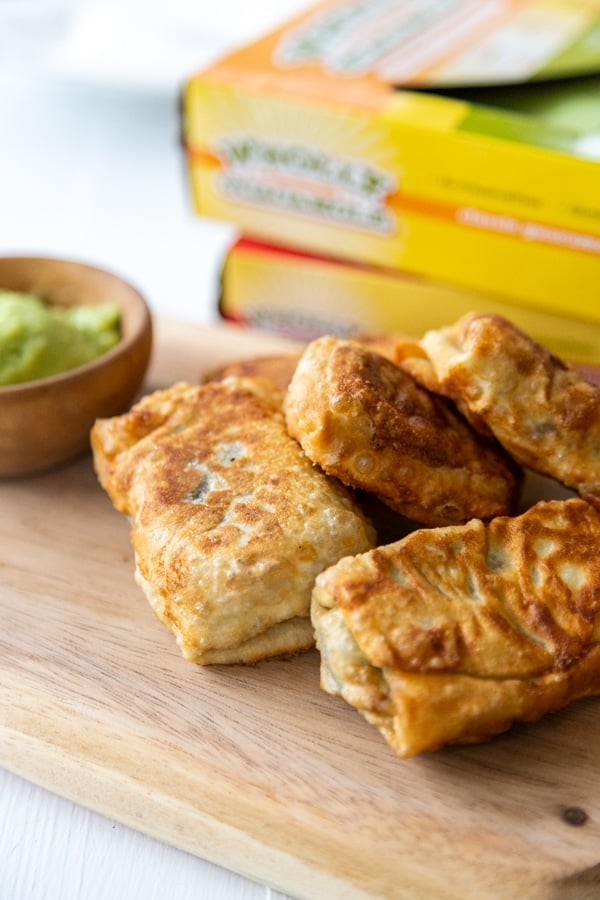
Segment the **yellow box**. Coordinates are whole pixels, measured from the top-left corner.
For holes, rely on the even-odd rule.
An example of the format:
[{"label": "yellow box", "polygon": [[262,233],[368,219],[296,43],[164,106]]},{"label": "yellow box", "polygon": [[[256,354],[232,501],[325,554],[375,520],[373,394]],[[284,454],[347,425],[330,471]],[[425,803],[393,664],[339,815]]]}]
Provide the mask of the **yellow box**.
[{"label": "yellow box", "polygon": [[[491,17],[477,50],[491,46],[506,65],[507,50],[542,16],[552,52],[534,67],[528,54],[507,54],[519,77],[555,75],[592,65],[584,49],[600,35],[597,5],[589,0],[523,0],[402,3],[397,0],[338,0],[324,3],[250,46],[244,47],[190,78],[184,90],[183,119],[191,191],[197,213],[237,223],[242,232],[259,240],[408,272],[537,308],[600,322],[600,80],[570,81],[583,86],[599,125],[591,132],[545,114],[539,98],[516,107],[536,109],[536,115],[502,109],[508,88],[496,95],[476,92],[477,104],[468,92],[440,93],[440,87],[464,78],[475,65],[463,32],[451,49],[430,60],[425,45],[415,63],[413,42],[393,43],[402,29],[395,23],[403,9],[413,8],[413,20],[400,22],[404,30],[437,7],[439,21],[428,21],[430,30],[449,25],[444,16],[471,16],[481,31],[485,11]],[[395,88],[401,74],[403,89]]]},{"label": "yellow box", "polygon": [[471,310],[496,312],[508,318],[563,359],[585,366],[597,366],[600,362],[600,324],[500,300],[427,279],[373,266],[317,256],[241,239],[232,246],[226,256],[222,273],[219,309],[222,317],[241,325],[264,330],[290,338],[309,341],[323,334],[332,334],[343,337],[359,332],[400,332],[419,339],[425,331],[450,323]]}]

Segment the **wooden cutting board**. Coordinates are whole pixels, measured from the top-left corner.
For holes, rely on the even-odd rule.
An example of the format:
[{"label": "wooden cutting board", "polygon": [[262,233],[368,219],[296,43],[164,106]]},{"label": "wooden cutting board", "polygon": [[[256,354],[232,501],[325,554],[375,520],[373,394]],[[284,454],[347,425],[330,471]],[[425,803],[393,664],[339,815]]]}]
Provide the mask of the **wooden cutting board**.
[{"label": "wooden cutting board", "polygon": [[[533,726],[519,727],[485,745],[448,749],[402,762],[373,728],[341,701],[320,692],[317,651],[251,666],[199,668],[183,661],[170,634],[159,624],[134,580],[128,525],[97,484],[89,456],[47,475],[0,483],[0,764],[64,796],[158,838],[300,898],[436,898],[580,898],[600,896],[600,698],[581,701]],[[224,360],[271,352],[282,343],[225,328],[208,329],[160,321],[157,326],[156,350],[146,389],[197,378],[200,370]]]}]

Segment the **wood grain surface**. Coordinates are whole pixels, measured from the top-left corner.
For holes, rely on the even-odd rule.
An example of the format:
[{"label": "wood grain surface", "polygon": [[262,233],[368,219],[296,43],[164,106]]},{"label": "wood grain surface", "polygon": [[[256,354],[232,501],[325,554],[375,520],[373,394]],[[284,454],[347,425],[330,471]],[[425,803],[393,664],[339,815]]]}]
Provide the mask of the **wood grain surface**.
[{"label": "wood grain surface", "polygon": [[[600,897],[600,699],[583,700],[533,726],[519,727],[481,746],[456,747],[404,761],[394,756],[377,731],[341,701],[320,692],[317,651],[252,666],[199,668],[183,661],[170,634],[159,624],[134,580],[128,525],[98,486],[89,455],[47,475],[0,482],[0,763],[15,773],[148,834],[300,898],[569,898]],[[211,329],[159,321],[154,358],[145,389],[197,378],[200,371],[221,361],[274,351],[281,342],[224,328]]]}]

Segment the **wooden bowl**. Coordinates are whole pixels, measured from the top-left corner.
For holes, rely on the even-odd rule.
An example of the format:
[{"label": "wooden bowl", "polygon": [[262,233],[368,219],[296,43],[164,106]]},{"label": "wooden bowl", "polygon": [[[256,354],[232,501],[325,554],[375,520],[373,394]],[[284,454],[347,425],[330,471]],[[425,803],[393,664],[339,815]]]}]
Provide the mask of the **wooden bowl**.
[{"label": "wooden bowl", "polygon": [[8,386],[0,386],[0,477],[21,476],[48,469],[75,457],[89,449],[89,432],[96,418],[119,414],[130,406],[142,383],[149,361],[152,342],[152,324],[150,312],[143,298],[134,287],[113,274],[81,263],[51,258],[0,257],[0,288],[38,294],[49,302],[60,306],[109,303],[117,304],[121,311],[121,339],[114,347],[92,361],[60,374]]}]

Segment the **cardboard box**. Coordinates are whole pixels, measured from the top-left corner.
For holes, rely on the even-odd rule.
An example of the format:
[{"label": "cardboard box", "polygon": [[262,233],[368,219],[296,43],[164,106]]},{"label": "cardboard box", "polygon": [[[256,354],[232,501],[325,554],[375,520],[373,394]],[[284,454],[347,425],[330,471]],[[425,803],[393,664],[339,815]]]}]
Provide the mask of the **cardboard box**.
[{"label": "cardboard box", "polygon": [[312,255],[241,239],[231,247],[224,261],[219,308],[222,316],[232,322],[307,342],[325,333],[345,337],[358,332],[400,332],[419,339],[426,330],[449,324],[470,310],[501,313],[561,357],[586,366],[597,365],[600,358],[600,323],[582,320],[487,297],[476,293],[393,270]]},{"label": "cardboard box", "polygon": [[[271,243],[408,272],[538,309],[600,321],[600,79],[596,76],[559,83],[568,88],[570,115],[552,115],[553,87],[529,85],[529,101],[512,88],[492,84],[511,76],[522,80],[585,71],[598,65],[600,27],[596,4],[581,0],[479,0],[403,0],[338,0],[320,5],[250,46],[244,47],[190,78],[184,90],[183,123],[191,189],[197,213],[236,223],[244,234]],[[598,123],[595,129],[582,128],[576,113],[583,100],[587,102],[585,122]],[[483,92],[463,86],[485,76],[491,85]]]}]

